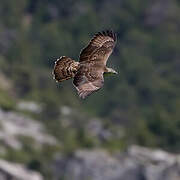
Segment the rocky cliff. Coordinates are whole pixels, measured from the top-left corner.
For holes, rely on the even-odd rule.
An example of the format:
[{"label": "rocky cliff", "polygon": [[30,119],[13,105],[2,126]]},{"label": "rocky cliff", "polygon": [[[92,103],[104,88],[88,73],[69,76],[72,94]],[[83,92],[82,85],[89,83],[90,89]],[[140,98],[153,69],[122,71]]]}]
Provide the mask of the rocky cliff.
[{"label": "rocky cliff", "polygon": [[30,170],[29,170],[26,168],[21,164],[15,163],[11,163],[7,161],[3,160],[0,160],[0,180],[43,180],[43,178],[40,174],[40,173]]},{"label": "rocky cliff", "polygon": [[[69,156],[62,154],[59,155],[60,151],[52,152],[52,156],[48,161],[44,160],[43,166],[47,166],[52,176],[53,180],[108,180],[180,180],[180,155],[171,154],[162,150],[152,149],[136,146],[131,146],[124,152],[118,152],[118,151],[111,153],[104,149],[79,149]],[[34,151],[30,152],[31,156],[26,154],[25,157],[31,159],[23,161],[25,163],[15,163],[22,156],[18,156],[11,161],[12,156],[7,156],[9,150],[16,149],[12,152],[17,154],[17,151],[23,154],[24,151],[30,148],[32,150],[31,146],[36,147],[40,145],[47,144],[52,147],[57,144],[58,141],[51,135],[47,132],[45,127],[43,124],[20,113],[3,111],[0,108],[0,180],[7,180],[11,179],[16,180],[37,180],[48,179],[45,174],[41,174],[37,171],[41,169],[35,168],[33,171],[27,168],[32,163],[31,158],[35,157]],[[95,138],[104,139],[114,138],[118,134],[113,134],[112,132],[105,129],[98,119],[91,119],[84,128],[86,129],[86,133]],[[20,136],[32,138],[34,143],[29,143],[27,148],[23,149],[24,145],[21,140]],[[67,115],[71,112],[67,107],[62,109],[62,115],[61,120],[64,116],[67,124]],[[41,149],[39,156],[44,151]],[[69,125],[74,122],[69,121]],[[52,157],[56,157],[53,162]],[[38,157],[35,162],[37,162]]]},{"label": "rocky cliff", "polygon": [[128,152],[111,154],[103,150],[80,150],[76,151],[72,157],[58,157],[54,165],[54,173],[56,178],[62,177],[67,180],[163,180],[180,180],[180,156],[171,154],[160,150],[154,150],[140,147],[136,146],[132,146],[126,151]]}]

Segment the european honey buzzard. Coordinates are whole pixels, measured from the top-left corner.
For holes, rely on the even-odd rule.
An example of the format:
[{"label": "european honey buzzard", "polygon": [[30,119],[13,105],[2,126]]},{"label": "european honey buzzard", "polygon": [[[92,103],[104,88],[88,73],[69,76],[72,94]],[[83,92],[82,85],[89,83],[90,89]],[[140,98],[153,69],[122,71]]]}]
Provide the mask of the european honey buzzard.
[{"label": "european honey buzzard", "polygon": [[53,72],[54,78],[57,82],[61,82],[69,79],[74,78],[73,83],[73,84],[78,92],[79,97],[83,99],[85,98],[92,93],[98,90],[103,86],[104,82],[103,74],[106,73],[110,73],[117,74],[117,72],[111,68],[106,67],[106,63],[114,48],[116,43],[116,34],[111,31],[104,31],[96,34],[95,35],[89,43],[88,46],[83,49],[80,54],[79,61],[80,62],[77,62],[68,57],[64,56],[63,56],[56,60]]}]

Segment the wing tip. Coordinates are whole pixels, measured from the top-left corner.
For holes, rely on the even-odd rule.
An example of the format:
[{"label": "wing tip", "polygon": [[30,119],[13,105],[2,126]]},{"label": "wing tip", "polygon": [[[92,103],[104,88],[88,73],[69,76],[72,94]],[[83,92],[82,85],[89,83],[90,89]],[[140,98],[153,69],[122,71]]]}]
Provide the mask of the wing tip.
[{"label": "wing tip", "polygon": [[117,36],[116,33],[113,32],[113,30],[106,30],[99,32],[95,34],[95,37],[100,35],[103,36],[108,36],[111,37],[115,42],[117,40]]},{"label": "wing tip", "polygon": [[78,92],[79,97],[82,99],[84,99],[88,97],[92,92],[90,91],[82,91]]}]

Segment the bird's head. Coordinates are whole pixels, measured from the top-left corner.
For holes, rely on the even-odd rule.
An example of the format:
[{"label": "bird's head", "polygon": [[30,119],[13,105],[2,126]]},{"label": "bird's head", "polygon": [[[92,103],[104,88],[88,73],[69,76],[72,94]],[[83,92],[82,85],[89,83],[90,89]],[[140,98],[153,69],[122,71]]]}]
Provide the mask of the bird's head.
[{"label": "bird's head", "polygon": [[113,74],[117,74],[119,73],[114,70],[115,69],[109,68],[110,69],[109,73]]},{"label": "bird's head", "polygon": [[106,76],[117,74],[119,73],[114,70],[115,69],[109,68],[107,68],[107,71],[103,74]]}]

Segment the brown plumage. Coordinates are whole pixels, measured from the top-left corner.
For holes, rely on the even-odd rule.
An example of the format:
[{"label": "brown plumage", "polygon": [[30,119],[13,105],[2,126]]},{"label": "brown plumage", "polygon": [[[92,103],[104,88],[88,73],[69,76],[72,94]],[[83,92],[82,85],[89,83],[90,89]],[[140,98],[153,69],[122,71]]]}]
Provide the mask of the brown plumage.
[{"label": "brown plumage", "polygon": [[76,62],[70,58],[65,56],[64,56],[60,57],[60,58],[56,60],[54,68],[54,78],[59,82],[63,82],[61,81],[67,80],[74,77],[79,67],[79,62]]},{"label": "brown plumage", "polygon": [[70,58],[64,56],[59,59],[55,62],[54,71],[54,78],[59,82],[72,78],[74,78],[73,83],[78,92],[79,96],[83,99],[89,95],[93,92],[98,90],[103,86],[104,82],[103,74],[106,72],[112,73],[116,73],[113,69],[109,68],[106,67],[106,64],[107,60],[112,52],[116,42],[116,35],[111,31],[104,31],[96,34],[95,35],[88,45],[88,46],[84,48],[80,54],[79,62],[76,62]]}]

